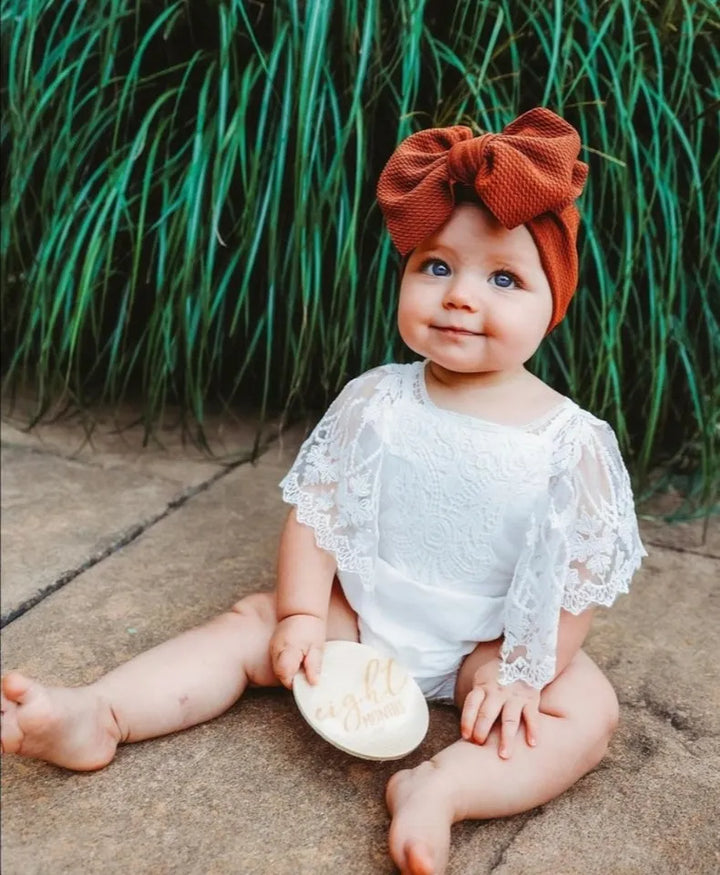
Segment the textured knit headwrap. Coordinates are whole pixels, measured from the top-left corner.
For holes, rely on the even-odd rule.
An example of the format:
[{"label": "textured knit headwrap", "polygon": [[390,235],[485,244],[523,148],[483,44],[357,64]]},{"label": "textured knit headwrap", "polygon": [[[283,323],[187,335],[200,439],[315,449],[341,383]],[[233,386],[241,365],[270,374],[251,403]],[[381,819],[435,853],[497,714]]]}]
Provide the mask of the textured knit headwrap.
[{"label": "textured knit headwrap", "polygon": [[382,171],[377,188],[377,196],[393,243],[404,257],[425,238],[435,232],[449,219],[455,204],[454,184],[470,187],[499,222],[509,230],[525,223],[533,238],[553,295],[553,312],[548,332],[562,319],[577,285],[578,263],[576,244],[579,214],[574,202],[582,191],[589,167],[577,159],[581,144],[577,130],[547,108],[536,108],[525,113],[506,126],[501,133],[475,136],[470,128],[463,126],[429,129],[409,136],[397,148]]}]

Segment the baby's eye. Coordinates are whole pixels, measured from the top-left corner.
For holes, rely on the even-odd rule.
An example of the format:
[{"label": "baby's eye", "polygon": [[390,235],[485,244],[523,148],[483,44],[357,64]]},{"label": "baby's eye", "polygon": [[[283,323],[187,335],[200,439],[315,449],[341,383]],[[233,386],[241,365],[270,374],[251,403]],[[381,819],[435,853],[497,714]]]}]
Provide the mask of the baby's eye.
[{"label": "baby's eye", "polygon": [[504,289],[510,289],[514,287],[519,287],[520,285],[519,279],[511,272],[506,270],[501,270],[496,272],[492,275],[492,279],[494,279],[497,287]]},{"label": "baby's eye", "polygon": [[445,262],[440,259],[433,258],[427,260],[421,265],[420,270],[421,272],[434,277],[446,277],[451,275],[451,269]]}]

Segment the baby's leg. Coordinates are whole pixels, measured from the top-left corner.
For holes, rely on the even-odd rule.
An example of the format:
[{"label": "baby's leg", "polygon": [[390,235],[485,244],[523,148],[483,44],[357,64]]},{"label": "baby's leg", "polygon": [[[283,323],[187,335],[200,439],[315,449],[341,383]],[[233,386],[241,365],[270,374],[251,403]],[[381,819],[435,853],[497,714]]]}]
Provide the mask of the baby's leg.
[{"label": "baby's leg", "polygon": [[[608,681],[589,657],[581,650],[564,671],[542,692],[540,706],[541,713],[536,747],[529,748],[523,738],[518,739],[511,759],[503,760],[498,755],[499,731],[494,727],[484,746],[461,739],[416,768],[399,772],[389,781],[387,795],[388,805],[393,818],[390,833],[390,851],[401,872],[416,875],[443,872],[448,860],[451,824],[466,819],[483,819],[508,816],[543,804],[559,795],[600,762],[617,722],[618,708],[616,696]],[[461,705],[470,689],[473,675],[478,666],[469,657],[458,678],[456,701]]]},{"label": "baby's leg", "polygon": [[[91,685],[74,688],[46,688],[14,671],[2,680],[2,750],[45,760],[74,770],[97,770],[112,760],[118,743],[139,741],[177,731],[208,720],[226,711],[241,695],[248,684],[262,686],[278,684],[270,662],[268,645],[276,623],[274,593],[259,593],[244,598],[229,611],[141,654],[115,669]],[[357,620],[337,585],[333,587],[328,618],[328,637],[357,640]]]}]

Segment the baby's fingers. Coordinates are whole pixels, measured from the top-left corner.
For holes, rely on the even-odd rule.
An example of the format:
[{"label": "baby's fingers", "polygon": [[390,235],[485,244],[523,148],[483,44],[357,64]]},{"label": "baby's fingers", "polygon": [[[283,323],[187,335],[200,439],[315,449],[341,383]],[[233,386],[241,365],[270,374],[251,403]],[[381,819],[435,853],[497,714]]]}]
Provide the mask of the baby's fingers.
[{"label": "baby's fingers", "polygon": [[307,679],[310,684],[316,684],[319,679],[321,671],[323,651],[321,647],[316,645],[311,645],[308,650],[307,654],[304,661],[304,668]]},{"label": "baby's fingers", "polygon": [[465,699],[461,716],[460,726],[462,739],[471,740],[473,731],[477,718],[479,709],[485,697],[485,691],[479,687],[475,687],[468,694]]},{"label": "baby's fingers", "polygon": [[498,752],[499,756],[504,759],[509,759],[512,754],[514,747],[516,738],[520,727],[520,722],[523,710],[523,702],[510,699],[506,704],[502,711],[500,732],[500,740]]},{"label": "baby's fingers", "polygon": [[480,744],[484,744],[500,712],[503,702],[499,696],[491,692],[485,696],[478,712],[476,721],[472,736],[472,740]]},{"label": "baby's fingers", "polygon": [[276,675],[282,684],[288,688],[292,688],[292,681],[296,673],[298,672],[303,660],[303,651],[299,647],[292,645],[286,645],[283,649],[275,654],[273,662],[273,667]]},{"label": "baby's fingers", "polygon": [[537,703],[527,704],[523,710],[523,716],[525,723],[525,733],[528,746],[533,747],[537,744],[540,714]]}]

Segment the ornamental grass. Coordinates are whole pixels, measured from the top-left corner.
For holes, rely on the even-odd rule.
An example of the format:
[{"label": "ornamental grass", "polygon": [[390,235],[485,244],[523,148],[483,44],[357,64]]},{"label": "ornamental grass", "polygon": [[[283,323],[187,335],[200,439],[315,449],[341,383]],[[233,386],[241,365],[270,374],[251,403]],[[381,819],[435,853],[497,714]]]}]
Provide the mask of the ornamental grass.
[{"label": "ornamental grass", "polygon": [[542,377],[614,426],[639,490],[648,491],[664,478],[680,476],[698,511],[707,513],[716,499],[720,467],[719,202],[720,15],[715,0],[651,2],[530,1],[270,0],[2,0],[2,368],[4,393],[31,386],[40,416],[60,394],[83,406],[139,397],[148,431],[171,402],[201,425],[211,405],[254,405],[263,413],[322,407],[350,377],[387,360],[409,360],[397,337],[394,316],[399,268],[373,198],[376,176],[399,139],[422,127],[459,123],[494,131],[531,106],[547,105],[579,128],[591,177],[582,200],[580,287],[567,317],[532,363]]}]

